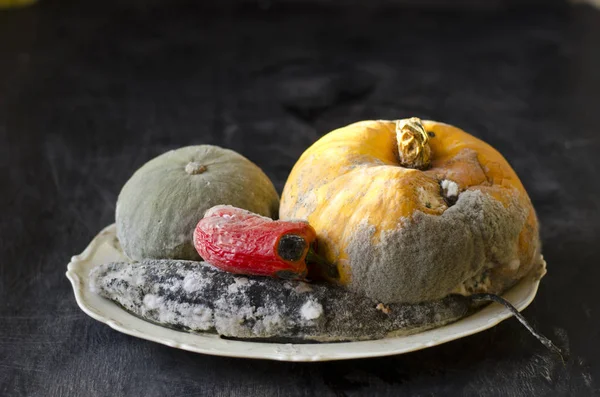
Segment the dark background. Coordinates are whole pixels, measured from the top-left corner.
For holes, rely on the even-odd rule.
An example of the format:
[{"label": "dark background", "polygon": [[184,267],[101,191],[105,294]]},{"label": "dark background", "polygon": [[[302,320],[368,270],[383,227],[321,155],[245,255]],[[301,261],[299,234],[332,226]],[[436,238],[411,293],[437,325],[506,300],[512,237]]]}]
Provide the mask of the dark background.
[{"label": "dark background", "polygon": [[[149,2],[41,3],[28,9],[0,11],[0,396],[214,396],[332,396],[375,395],[464,396],[600,395],[600,135],[600,12],[587,5],[571,7],[555,2],[516,8],[516,2],[430,2],[428,7],[405,6],[401,0],[360,7],[360,2],[241,2],[232,0],[211,7],[153,0]],[[183,145],[209,143],[237,150],[262,167],[280,191],[293,164],[306,147],[331,129],[362,119],[412,117],[441,120],[461,127],[499,148],[520,175],[538,211],[549,272],[542,282],[538,297],[524,313],[538,329],[571,354],[565,365],[511,319],[488,331],[430,349],[394,357],[326,363],[286,363],[214,357],[182,351],[121,334],[86,316],[77,306],[65,272],[70,256],[80,252],[100,229],[113,222],[116,196],[133,171],[155,155]]]}]

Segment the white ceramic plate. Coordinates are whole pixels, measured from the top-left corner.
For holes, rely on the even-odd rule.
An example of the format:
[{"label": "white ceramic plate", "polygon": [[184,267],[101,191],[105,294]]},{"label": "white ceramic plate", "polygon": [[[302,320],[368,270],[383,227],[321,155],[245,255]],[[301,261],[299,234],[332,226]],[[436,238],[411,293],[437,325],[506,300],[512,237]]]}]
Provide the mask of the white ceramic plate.
[{"label": "white ceramic plate", "polygon": [[[416,334],[369,341],[339,343],[289,344],[251,342],[226,340],[212,334],[193,334],[162,327],[145,321],[128,313],[114,303],[95,294],[90,291],[88,275],[91,269],[98,265],[109,262],[127,260],[120,249],[116,235],[115,225],[110,225],[100,232],[80,255],[73,256],[68,266],[67,276],[72,283],[77,303],[83,311],[93,318],[107,324],[115,330],[137,337],[193,352],[223,356],[266,359],[285,361],[322,361],[374,357],[401,354],[437,345],[467,336],[490,328],[511,316],[510,312],[501,305],[494,303],[471,315],[449,325]],[[502,296],[509,301],[520,311],[527,307],[535,297],[540,281],[526,278]]]}]

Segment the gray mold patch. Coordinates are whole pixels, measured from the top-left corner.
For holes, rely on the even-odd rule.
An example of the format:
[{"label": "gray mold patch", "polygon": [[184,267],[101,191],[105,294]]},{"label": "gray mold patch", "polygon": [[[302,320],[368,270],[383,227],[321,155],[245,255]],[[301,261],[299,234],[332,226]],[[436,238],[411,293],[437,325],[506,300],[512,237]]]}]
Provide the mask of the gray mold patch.
[{"label": "gray mold patch", "polygon": [[418,212],[410,219],[402,219],[396,229],[377,233],[376,227],[364,221],[351,233],[347,251],[352,269],[351,289],[364,292],[371,298],[386,303],[400,302],[413,303],[440,299],[453,292],[460,292],[462,284],[475,277],[480,277],[491,265],[506,266],[518,259],[517,243],[519,234],[526,220],[527,213],[515,202],[506,208],[499,202],[481,191],[473,190],[460,193],[458,200],[441,215],[430,215]]},{"label": "gray mold patch", "polygon": [[239,276],[223,272],[203,262],[168,260],[146,260],[138,263],[111,263],[99,266],[91,272],[92,287],[95,292],[119,304],[127,310],[146,320],[166,326],[189,331],[208,331],[235,338],[272,338],[294,340],[335,341],[376,339],[382,338],[389,334],[409,334],[442,325],[467,315],[471,309],[470,299],[459,296],[451,296],[439,301],[416,304],[387,304],[385,313],[376,307],[380,303],[366,297],[329,284],[309,284],[299,281],[286,281],[269,278]]}]

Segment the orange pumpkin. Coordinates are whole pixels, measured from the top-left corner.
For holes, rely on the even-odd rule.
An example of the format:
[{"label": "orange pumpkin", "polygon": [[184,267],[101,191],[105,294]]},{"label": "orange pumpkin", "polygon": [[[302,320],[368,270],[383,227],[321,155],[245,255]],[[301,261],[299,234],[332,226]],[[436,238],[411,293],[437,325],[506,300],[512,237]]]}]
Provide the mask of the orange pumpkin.
[{"label": "orange pumpkin", "polygon": [[540,275],[544,270],[540,249],[538,221],[530,200],[520,180],[501,154],[484,142],[455,127],[443,123],[412,118],[393,121],[366,121],[355,123],[327,134],[305,151],[292,170],[283,191],[280,208],[280,219],[305,219],[314,227],[319,237],[319,253],[337,266],[340,277],[332,280],[384,303],[406,302],[411,303],[439,299],[453,293],[468,294],[479,292],[500,293],[534,270]]}]

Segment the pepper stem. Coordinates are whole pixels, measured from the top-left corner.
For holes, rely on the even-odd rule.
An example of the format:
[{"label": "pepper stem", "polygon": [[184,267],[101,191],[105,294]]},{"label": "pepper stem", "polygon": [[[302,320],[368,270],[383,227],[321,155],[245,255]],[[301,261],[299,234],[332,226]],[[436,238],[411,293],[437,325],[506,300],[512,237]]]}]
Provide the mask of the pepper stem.
[{"label": "pepper stem", "polygon": [[402,166],[409,168],[424,169],[429,166],[431,158],[431,149],[428,142],[429,137],[420,119],[415,117],[407,119],[401,119],[396,121],[396,133],[398,148],[399,159]]},{"label": "pepper stem", "polygon": [[307,264],[311,264],[316,265],[320,272],[324,275],[330,278],[339,278],[339,273],[337,267],[333,264],[329,263],[324,257],[318,254],[310,246],[305,260]]}]

